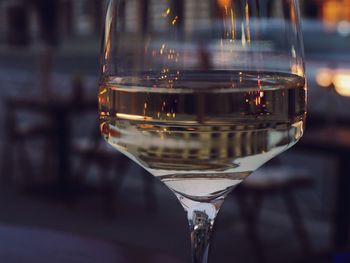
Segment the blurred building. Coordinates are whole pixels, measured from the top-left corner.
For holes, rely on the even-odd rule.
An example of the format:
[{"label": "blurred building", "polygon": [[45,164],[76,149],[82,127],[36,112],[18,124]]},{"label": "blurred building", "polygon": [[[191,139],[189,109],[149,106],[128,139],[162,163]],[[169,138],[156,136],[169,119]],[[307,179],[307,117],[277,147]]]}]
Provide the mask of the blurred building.
[{"label": "blurred building", "polygon": [[[63,23],[67,32],[76,34],[81,35],[85,35],[96,34],[100,32],[104,15],[104,11],[107,0],[61,0],[61,6],[60,10],[62,14],[66,14],[66,18]],[[70,32],[72,28],[74,32]]]},{"label": "blurred building", "polygon": [[[118,25],[123,27],[126,31],[135,32],[146,27],[148,30],[165,31],[170,24],[173,23],[177,26],[191,30],[194,22],[203,24],[208,23],[208,17],[218,18],[219,14],[219,9],[230,3],[230,0],[217,0],[219,1],[205,0],[200,1],[192,0],[146,0],[142,1],[138,0],[125,0],[121,2],[121,11],[124,15],[124,20]],[[57,9],[59,20],[59,31],[62,37],[71,36],[93,35],[99,33],[104,15],[104,8],[108,0],[56,0],[46,2],[46,6],[49,6],[51,2],[58,2]],[[38,24],[38,9],[35,7],[36,3],[45,2],[45,0],[2,0],[0,3],[0,40],[8,39],[8,35],[19,31],[21,36],[27,36],[31,39],[36,39],[40,27]],[[171,20],[170,23],[163,17],[167,17]],[[271,8],[275,5],[279,1],[275,1]]]},{"label": "blurred building", "polygon": [[303,9],[304,16],[309,18],[320,19],[326,23],[333,23],[345,20],[350,21],[350,0],[304,0],[302,5]]},{"label": "blurred building", "polygon": [[[40,12],[45,14],[45,8],[37,8],[38,3],[45,2],[46,9],[52,12],[49,6],[56,2],[55,8],[57,13],[58,34],[60,38],[80,36],[95,36],[99,34],[102,27],[102,23],[104,16],[104,11],[108,0],[57,0],[53,1],[37,0],[0,0],[0,42],[10,42],[10,44],[16,44],[25,45],[38,39],[40,34]],[[121,9],[124,19],[119,25],[127,32],[139,32],[146,28],[152,31],[166,31],[169,26],[173,23],[180,28],[184,27],[187,31],[192,29],[194,23],[202,23],[204,28],[209,21],[208,17],[215,19],[220,15],[220,8],[230,4],[232,0],[216,0],[218,1],[206,0],[199,1],[193,0],[125,0],[121,2]],[[344,20],[350,20],[350,0],[304,0],[301,5],[305,16],[310,18],[321,19],[325,22],[336,22]],[[270,1],[263,13],[270,14],[276,10],[280,1]],[[167,15],[170,20],[170,24],[167,19],[164,19]]]},{"label": "blurred building", "polygon": [[104,7],[107,1],[93,0],[58,0],[54,1],[32,0],[28,1],[22,0],[2,0],[0,3],[0,42],[10,42],[10,44],[27,44],[38,39],[41,27],[40,24],[44,22],[45,18],[52,19],[51,15],[54,11],[57,18],[57,32],[61,38],[76,36],[95,35],[99,33],[102,26]]}]

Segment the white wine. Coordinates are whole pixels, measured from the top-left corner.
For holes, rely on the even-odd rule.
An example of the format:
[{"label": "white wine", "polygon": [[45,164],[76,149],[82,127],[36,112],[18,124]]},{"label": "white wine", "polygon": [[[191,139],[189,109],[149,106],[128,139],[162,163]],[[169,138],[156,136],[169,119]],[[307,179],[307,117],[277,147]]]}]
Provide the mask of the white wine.
[{"label": "white wine", "polygon": [[99,93],[100,126],[103,135],[109,143],[141,165],[177,193],[194,200],[211,199],[221,195],[240,182],[253,171],[297,142],[303,134],[306,112],[306,91],[304,78],[292,74],[278,73],[216,71],[218,72],[181,72],[162,74],[158,76],[145,73],[141,76],[123,77],[111,77],[101,82]]}]

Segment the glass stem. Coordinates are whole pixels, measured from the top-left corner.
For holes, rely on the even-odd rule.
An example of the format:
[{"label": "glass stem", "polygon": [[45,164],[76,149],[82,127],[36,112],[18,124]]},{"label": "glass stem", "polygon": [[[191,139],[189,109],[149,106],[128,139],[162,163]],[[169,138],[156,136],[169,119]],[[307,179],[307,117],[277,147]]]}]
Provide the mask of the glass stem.
[{"label": "glass stem", "polygon": [[207,202],[196,202],[182,196],[178,197],[186,211],[189,223],[191,234],[192,256],[192,263],[207,263],[208,261],[209,248],[210,244],[211,234],[213,230],[215,218],[223,202],[224,197],[219,198],[215,200]]}]

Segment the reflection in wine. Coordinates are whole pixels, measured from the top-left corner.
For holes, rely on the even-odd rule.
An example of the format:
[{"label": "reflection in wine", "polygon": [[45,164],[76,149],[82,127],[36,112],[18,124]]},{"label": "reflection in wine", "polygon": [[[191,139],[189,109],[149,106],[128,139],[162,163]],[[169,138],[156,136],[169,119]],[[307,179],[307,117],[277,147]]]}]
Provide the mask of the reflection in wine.
[{"label": "reflection in wine", "polygon": [[295,144],[303,134],[306,107],[305,78],[290,74],[249,72],[219,72],[213,73],[183,72],[178,80],[169,85],[146,73],[147,77],[131,78],[111,78],[100,86],[101,131],[109,143],[144,167],[177,193],[193,200],[213,199],[220,196],[266,162]]}]

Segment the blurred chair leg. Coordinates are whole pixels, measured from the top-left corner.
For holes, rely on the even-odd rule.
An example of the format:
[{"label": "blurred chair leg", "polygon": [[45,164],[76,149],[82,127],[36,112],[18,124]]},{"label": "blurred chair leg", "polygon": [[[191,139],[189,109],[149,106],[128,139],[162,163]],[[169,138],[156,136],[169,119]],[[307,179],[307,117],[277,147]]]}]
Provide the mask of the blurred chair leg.
[{"label": "blurred chair leg", "polygon": [[262,263],[268,263],[264,250],[263,245],[259,237],[258,232],[258,225],[257,223],[259,215],[263,197],[260,195],[252,195],[252,204],[250,204],[244,193],[237,196],[238,204],[239,209],[244,221],[248,238],[249,238],[253,246],[254,251],[257,262]]},{"label": "blurred chair leg", "polygon": [[43,162],[41,165],[42,168],[43,166],[43,171],[41,171],[43,178],[44,181],[50,181],[50,177],[49,179],[48,176],[54,176],[53,172],[54,162],[53,164],[52,147],[53,147],[50,142],[46,141],[44,145],[44,153]]},{"label": "blurred chair leg", "polygon": [[287,208],[289,214],[292,221],[293,226],[298,237],[301,246],[302,252],[305,255],[309,255],[312,251],[309,239],[307,233],[306,229],[303,222],[302,217],[295,200],[291,192],[292,191],[286,190],[288,191],[284,191],[283,198]]},{"label": "blurred chair leg", "polygon": [[25,144],[22,140],[18,145],[19,149],[17,152],[18,152],[18,162],[20,170],[21,175],[24,180],[25,183],[32,183],[34,177],[33,168],[29,159],[29,155]]},{"label": "blurred chair leg", "polygon": [[13,181],[14,169],[14,164],[13,166],[14,158],[12,149],[13,145],[11,146],[10,142],[7,139],[4,143],[3,148],[2,164],[1,171],[1,181],[5,184],[9,184]]},{"label": "blurred chair leg", "polygon": [[9,101],[5,101],[4,115],[5,115],[4,125],[5,129],[4,134],[4,138],[2,162],[1,178],[2,182],[8,184],[12,182],[13,181],[14,171],[14,153],[13,148],[15,144],[14,135],[14,118],[11,104]]}]

